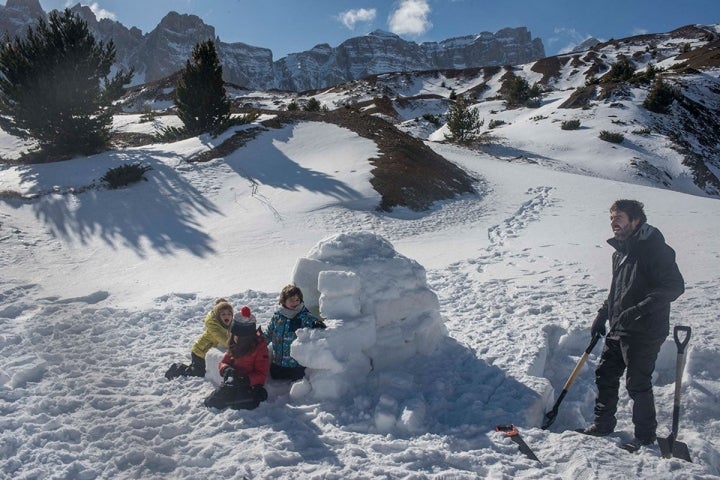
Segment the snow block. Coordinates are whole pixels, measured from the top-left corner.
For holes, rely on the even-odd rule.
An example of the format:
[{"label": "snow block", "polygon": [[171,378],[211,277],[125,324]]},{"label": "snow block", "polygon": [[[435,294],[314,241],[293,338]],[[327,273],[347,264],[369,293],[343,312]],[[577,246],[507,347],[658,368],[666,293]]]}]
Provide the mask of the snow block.
[{"label": "snow block", "polygon": [[343,372],[346,368],[335,356],[328,342],[327,336],[324,338],[312,337],[315,332],[307,329],[297,330],[297,338],[291,346],[291,355],[302,365],[309,368],[328,370],[332,372]]},{"label": "snow block", "polygon": [[381,433],[389,433],[393,431],[396,425],[398,404],[395,398],[385,395],[381,395],[374,412],[374,421],[376,429]]},{"label": "snow block", "polygon": [[297,331],[297,338],[291,346],[291,355],[303,365],[318,369],[325,369],[337,372],[349,370],[355,371],[359,366],[365,375],[369,370],[365,371],[369,360],[363,351],[376,343],[376,333],[372,316],[345,321],[335,320],[327,320],[328,329],[301,329]]},{"label": "snow block", "polygon": [[333,296],[353,296],[358,295],[361,286],[359,277],[354,272],[344,271],[320,271],[318,275],[317,287],[320,292],[324,292]]},{"label": "snow block", "polygon": [[437,347],[439,339],[448,335],[447,328],[442,320],[441,316],[436,312],[426,312],[416,318],[414,322],[417,326],[415,330],[415,341],[418,353],[425,355],[431,354]]},{"label": "snow block", "polygon": [[424,401],[420,399],[411,399],[403,405],[401,414],[397,422],[397,426],[410,433],[420,433],[425,431],[425,422],[427,407]]},{"label": "snow block", "polygon": [[323,318],[337,318],[354,317],[361,314],[361,305],[358,296],[330,296],[322,292],[319,299],[319,309],[320,313]]},{"label": "snow block", "polygon": [[342,271],[321,271],[318,276],[318,290],[321,292],[319,302],[320,314],[325,318],[335,318],[354,317],[360,315],[361,311],[361,305],[360,301],[361,293],[361,286],[360,281],[356,274],[352,272]]},{"label": "snow block", "polygon": [[340,397],[348,391],[350,386],[350,379],[346,376],[339,376],[330,372],[319,371],[310,376],[308,381],[311,384],[314,398],[322,400],[325,399],[335,399]]},{"label": "snow block", "polygon": [[292,283],[300,288],[303,293],[303,299],[305,306],[309,309],[313,309],[317,310],[319,306],[319,299],[320,293],[317,287],[319,274],[325,267],[323,263],[316,260],[305,258],[299,258],[296,262],[292,276]]},{"label": "snow block", "polygon": [[437,297],[431,290],[423,290],[421,291],[407,292],[403,296],[382,301],[376,302],[374,313],[379,327],[381,327],[402,321],[418,312],[439,311],[439,302]]},{"label": "snow block", "polygon": [[365,316],[361,317],[344,319],[345,320],[330,319],[325,323],[329,326],[325,331],[336,340],[337,347],[342,347],[341,351],[347,351],[347,347],[351,346],[355,349],[360,350],[364,350],[373,346],[377,340],[377,332],[375,318],[372,316]]},{"label": "snow block", "polygon": [[218,386],[223,382],[219,372],[219,365],[225,353],[225,352],[215,348],[211,348],[206,354],[205,360],[206,362],[206,371],[205,378],[213,383],[214,385]]}]

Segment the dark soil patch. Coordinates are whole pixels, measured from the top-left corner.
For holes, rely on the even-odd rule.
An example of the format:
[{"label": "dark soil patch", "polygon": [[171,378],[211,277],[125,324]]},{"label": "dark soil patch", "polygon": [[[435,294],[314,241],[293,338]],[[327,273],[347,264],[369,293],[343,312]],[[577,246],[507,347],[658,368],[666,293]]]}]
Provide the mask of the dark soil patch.
[{"label": "dark soil patch", "polygon": [[244,130],[237,132],[231,137],[218,146],[212,149],[196,155],[188,159],[189,162],[206,162],[213,159],[227,156],[239,148],[243,146],[249,141],[256,137],[259,132],[263,129],[259,128]]},{"label": "dark soil patch", "polygon": [[545,85],[553,78],[558,77],[563,64],[558,56],[553,56],[544,58],[535,62],[531,68],[532,71],[539,73],[543,75],[539,83]]},{"label": "dark soil patch", "polygon": [[566,101],[561,104],[558,108],[565,108],[572,109],[576,108],[585,109],[589,108],[590,102],[596,98],[596,86],[593,85],[589,85],[584,87],[578,88],[574,91]]},{"label": "dark soil patch", "polygon": [[321,121],[327,121],[346,128],[377,143],[381,153],[379,158],[372,159],[371,163],[375,166],[371,183],[382,198],[379,209],[388,211],[397,206],[404,206],[416,211],[427,210],[435,201],[451,199],[458,195],[476,192],[474,184],[477,180],[469,175],[463,170],[436,153],[420,140],[398,130],[391,124],[379,118],[350,111],[336,110],[315,119]]},{"label": "dark soil patch", "polygon": [[139,132],[114,132],[112,135],[111,142],[113,147],[119,149],[135,147],[147,145],[157,141],[153,135]]},{"label": "dark soil patch", "polygon": [[686,67],[697,69],[703,69],[707,68],[720,67],[720,40],[718,40],[687,52],[680,54],[677,58],[681,60],[685,60]]}]

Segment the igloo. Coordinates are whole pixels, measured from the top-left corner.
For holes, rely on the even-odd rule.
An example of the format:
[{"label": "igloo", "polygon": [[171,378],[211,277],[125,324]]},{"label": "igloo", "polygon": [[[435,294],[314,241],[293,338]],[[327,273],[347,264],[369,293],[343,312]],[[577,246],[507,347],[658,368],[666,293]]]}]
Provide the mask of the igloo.
[{"label": "igloo", "polygon": [[425,269],[417,262],[398,253],[387,240],[376,234],[363,232],[338,234],[322,240],[312,248],[306,257],[297,260],[291,280],[303,291],[305,304],[310,310],[320,314],[327,324],[328,329],[300,329],[290,351],[294,358],[307,367],[305,379],[292,385],[291,394],[295,398],[309,395],[317,399],[338,398],[357,386],[372,372],[379,372],[388,367],[416,356],[432,353],[447,332],[439,311],[438,297],[428,288]]}]

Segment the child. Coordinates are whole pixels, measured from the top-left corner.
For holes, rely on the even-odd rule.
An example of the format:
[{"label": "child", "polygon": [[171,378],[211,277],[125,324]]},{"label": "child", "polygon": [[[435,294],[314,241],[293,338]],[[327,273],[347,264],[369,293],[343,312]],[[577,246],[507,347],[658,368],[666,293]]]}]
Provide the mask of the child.
[{"label": "child", "polygon": [[272,362],[270,368],[270,374],[273,379],[281,379],[298,380],[304,377],[305,367],[300,365],[290,354],[291,343],[296,339],[296,330],[300,328],[326,328],[325,324],[309,312],[303,302],[303,295],[299,287],[291,284],[282,289],[279,298],[280,307],[274,314],[267,327],[266,337],[267,341],[272,343]]},{"label": "child", "polygon": [[204,403],[206,407],[242,409],[254,409],[263,401],[267,399],[267,393],[264,386],[268,373],[270,363],[267,345],[262,331],[256,327],[255,317],[251,312],[249,307],[244,306],[232,322],[229,346],[219,365],[220,374],[224,379],[222,385],[206,398]]},{"label": "child", "polygon": [[180,363],[174,363],[164,375],[169,381],[180,376],[189,376],[204,377],[206,372],[205,357],[207,352],[213,347],[219,346],[227,347],[230,336],[230,327],[233,317],[233,309],[230,303],[224,298],[216,299],[213,309],[206,315],[204,323],[205,329],[203,333],[196,341],[193,345],[191,351],[191,364],[187,365]]}]

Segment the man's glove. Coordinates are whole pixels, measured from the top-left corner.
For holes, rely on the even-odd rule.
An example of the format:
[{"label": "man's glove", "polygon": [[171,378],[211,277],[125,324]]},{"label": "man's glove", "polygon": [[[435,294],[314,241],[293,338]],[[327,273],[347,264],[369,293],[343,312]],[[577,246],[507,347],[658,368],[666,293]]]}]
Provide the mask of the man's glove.
[{"label": "man's glove", "polygon": [[632,306],[620,313],[618,320],[619,324],[625,327],[627,327],[633,322],[642,316],[642,312],[638,306]]},{"label": "man's glove", "polygon": [[593,336],[597,335],[604,336],[606,333],[606,327],[605,325],[607,321],[607,317],[599,312],[593,321],[591,328],[591,335]]}]

